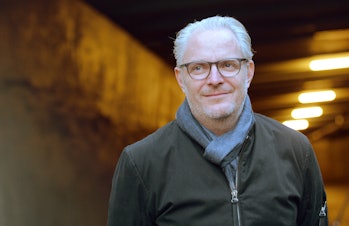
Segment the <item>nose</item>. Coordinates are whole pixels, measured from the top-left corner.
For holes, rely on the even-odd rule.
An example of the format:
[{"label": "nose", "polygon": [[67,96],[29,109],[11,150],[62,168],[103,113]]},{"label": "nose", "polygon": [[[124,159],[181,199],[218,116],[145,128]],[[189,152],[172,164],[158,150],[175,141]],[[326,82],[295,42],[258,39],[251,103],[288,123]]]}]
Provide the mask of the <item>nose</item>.
[{"label": "nose", "polygon": [[208,77],[207,76],[207,81],[209,84],[216,85],[220,84],[224,82],[223,76],[222,75],[219,71],[216,64],[212,64],[211,67],[210,73]]}]

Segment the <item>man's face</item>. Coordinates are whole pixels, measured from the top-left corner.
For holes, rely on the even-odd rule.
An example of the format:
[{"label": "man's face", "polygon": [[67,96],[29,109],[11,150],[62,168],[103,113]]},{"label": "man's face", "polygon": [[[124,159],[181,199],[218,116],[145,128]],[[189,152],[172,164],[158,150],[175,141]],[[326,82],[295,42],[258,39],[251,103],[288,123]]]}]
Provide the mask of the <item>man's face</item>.
[{"label": "man's face", "polygon": [[[195,80],[190,77],[185,67],[175,68],[176,77],[179,84],[186,96],[191,110],[194,116],[201,122],[204,120],[219,120],[231,117],[237,118],[241,112],[243,103],[249,86],[254,74],[254,64],[252,60],[247,62],[242,62],[240,71],[235,77],[224,77],[220,74],[215,65],[212,65],[210,73],[206,79],[200,80]],[[241,51],[236,42],[236,39],[233,33],[227,29],[220,29],[218,30],[196,31],[189,40],[183,58],[183,63],[198,61],[203,61],[214,62],[230,58],[243,58]]]}]

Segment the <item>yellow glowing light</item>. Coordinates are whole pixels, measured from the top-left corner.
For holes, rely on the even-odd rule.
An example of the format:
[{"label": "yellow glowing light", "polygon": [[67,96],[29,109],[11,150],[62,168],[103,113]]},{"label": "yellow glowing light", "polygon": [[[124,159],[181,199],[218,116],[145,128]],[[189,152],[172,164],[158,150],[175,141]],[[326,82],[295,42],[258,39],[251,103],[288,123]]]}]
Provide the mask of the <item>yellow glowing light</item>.
[{"label": "yellow glowing light", "polygon": [[336,69],[349,68],[349,56],[347,56],[343,57],[329,58],[324,59],[320,59],[312,60],[309,65],[309,67],[312,71],[331,70]]},{"label": "yellow glowing light", "polygon": [[295,130],[303,130],[308,128],[309,126],[309,122],[305,119],[301,119],[297,120],[288,120],[283,122],[284,125]]},{"label": "yellow glowing light", "polygon": [[311,103],[320,102],[331,101],[335,99],[336,97],[336,93],[332,90],[324,90],[326,91],[321,91],[307,92],[301,93],[298,97],[299,102],[302,103]]},{"label": "yellow glowing light", "polygon": [[294,119],[311,118],[318,117],[322,115],[323,113],[323,109],[321,107],[315,106],[317,107],[311,107],[299,108],[292,110],[291,115]]}]

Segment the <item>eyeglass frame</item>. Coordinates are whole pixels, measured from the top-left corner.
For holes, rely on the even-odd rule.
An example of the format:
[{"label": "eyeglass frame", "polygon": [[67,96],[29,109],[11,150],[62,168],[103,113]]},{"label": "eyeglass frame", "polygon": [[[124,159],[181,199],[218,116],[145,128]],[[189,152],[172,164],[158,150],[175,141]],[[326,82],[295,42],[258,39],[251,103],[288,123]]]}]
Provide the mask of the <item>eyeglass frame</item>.
[{"label": "eyeglass frame", "polygon": [[[182,67],[186,67],[189,77],[193,79],[194,80],[203,80],[209,77],[211,71],[212,65],[213,64],[215,65],[219,73],[224,77],[231,78],[231,77],[235,77],[240,72],[241,68],[241,63],[243,62],[247,62],[250,60],[246,58],[226,58],[228,59],[223,59],[215,62],[203,61],[194,61],[179,65],[178,67],[180,68]],[[193,63],[208,63],[209,65],[209,70],[206,76],[202,78],[194,78],[190,73],[188,67],[188,66]],[[217,64],[224,61],[228,61],[231,60],[237,60],[239,63],[239,68],[235,75],[229,76],[225,76],[224,73],[221,72]]]}]

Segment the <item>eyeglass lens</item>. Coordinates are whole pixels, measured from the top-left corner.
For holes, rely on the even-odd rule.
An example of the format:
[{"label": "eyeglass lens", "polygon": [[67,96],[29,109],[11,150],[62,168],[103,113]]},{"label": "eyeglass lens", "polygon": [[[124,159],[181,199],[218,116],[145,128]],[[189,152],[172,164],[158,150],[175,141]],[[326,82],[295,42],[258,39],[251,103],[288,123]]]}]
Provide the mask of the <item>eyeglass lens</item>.
[{"label": "eyeglass lens", "polygon": [[194,79],[202,79],[206,78],[209,74],[210,73],[212,64],[215,64],[218,70],[222,75],[226,77],[230,77],[234,76],[239,73],[241,66],[241,60],[237,59],[230,59],[228,60],[224,60],[217,62],[213,63],[207,62],[201,61],[203,62],[195,62],[187,64],[187,69],[190,76]]}]

